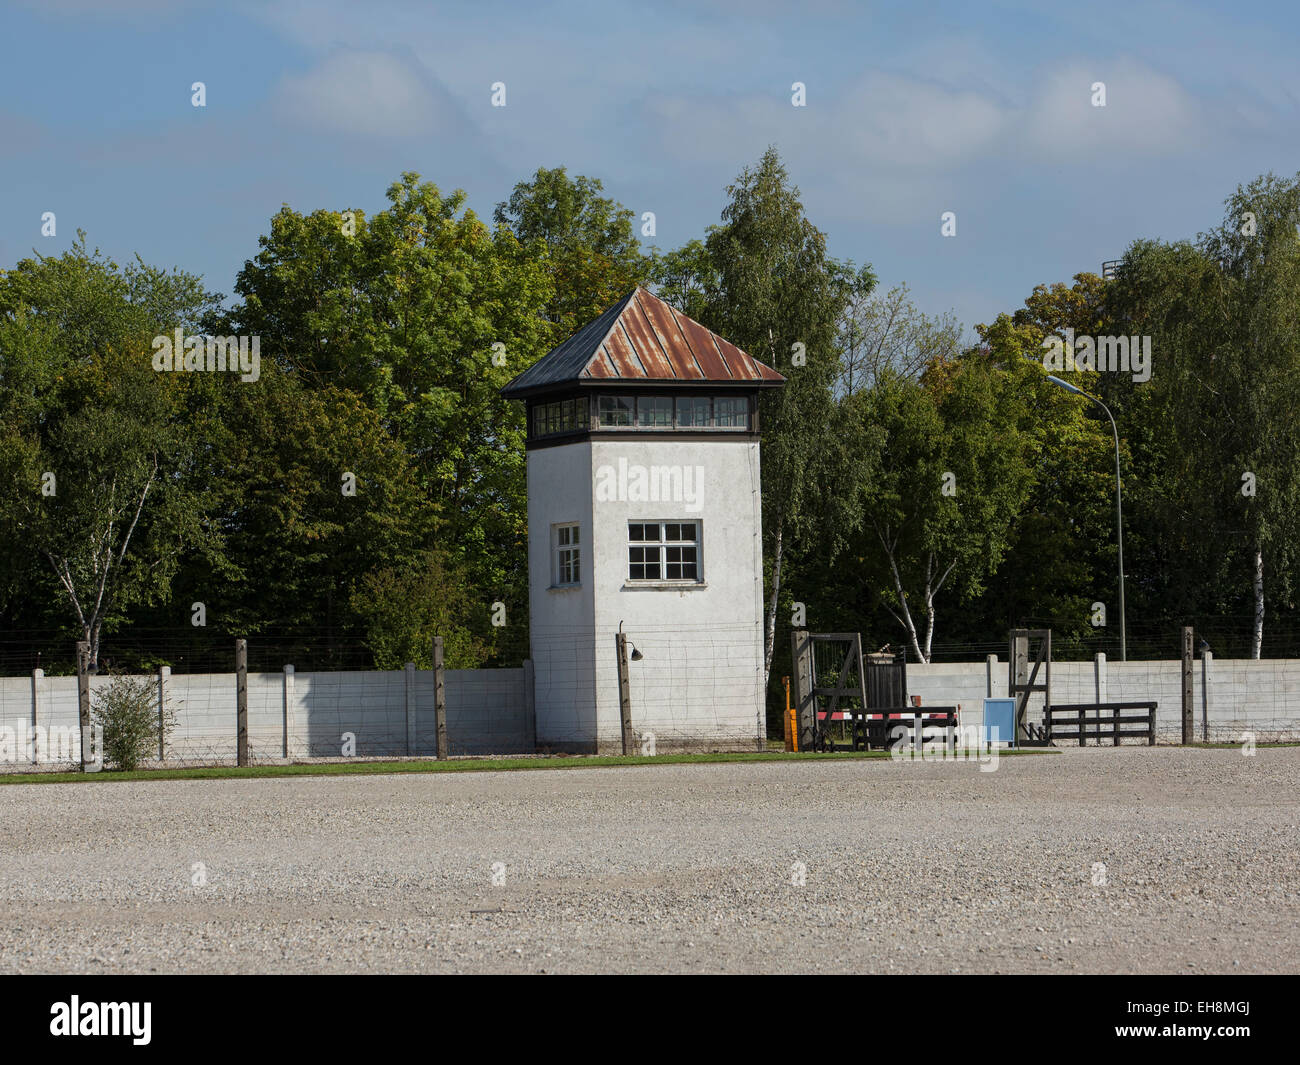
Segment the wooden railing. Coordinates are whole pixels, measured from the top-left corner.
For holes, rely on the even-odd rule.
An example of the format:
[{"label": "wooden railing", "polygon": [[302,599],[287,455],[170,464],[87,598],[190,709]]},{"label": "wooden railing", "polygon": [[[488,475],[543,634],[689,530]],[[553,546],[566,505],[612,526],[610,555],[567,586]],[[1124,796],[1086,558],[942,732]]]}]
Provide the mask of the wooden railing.
[{"label": "wooden railing", "polygon": [[1052,705],[1045,708],[1044,724],[1049,740],[1064,740],[1077,739],[1080,746],[1085,746],[1088,738],[1094,738],[1099,746],[1108,737],[1116,747],[1124,739],[1145,739],[1148,745],[1155,745],[1155,726],[1156,702],[1115,702]]}]

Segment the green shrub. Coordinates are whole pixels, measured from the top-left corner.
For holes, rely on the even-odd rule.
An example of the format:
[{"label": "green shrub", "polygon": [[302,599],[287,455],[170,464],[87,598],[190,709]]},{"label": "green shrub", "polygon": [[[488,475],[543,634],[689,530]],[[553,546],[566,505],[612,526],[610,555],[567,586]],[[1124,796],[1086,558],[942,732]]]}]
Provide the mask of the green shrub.
[{"label": "green shrub", "polygon": [[143,760],[155,755],[161,737],[165,741],[175,724],[174,711],[166,704],[160,721],[157,682],[153,679],[114,673],[106,686],[92,693],[92,722],[103,727],[103,748],[105,762],[113,768],[126,771],[136,770]]}]

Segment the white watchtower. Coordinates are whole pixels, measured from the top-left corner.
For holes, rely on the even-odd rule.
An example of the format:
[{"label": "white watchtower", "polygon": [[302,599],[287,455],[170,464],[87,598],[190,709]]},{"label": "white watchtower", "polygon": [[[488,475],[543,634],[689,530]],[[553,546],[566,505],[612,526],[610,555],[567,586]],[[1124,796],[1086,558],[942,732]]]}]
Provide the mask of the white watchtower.
[{"label": "white watchtower", "polygon": [[531,648],[538,748],[605,752],[621,750],[622,726],[615,638],[621,623],[639,657],[630,666],[632,726],[642,744],[652,733],[655,750],[761,749],[765,739],[763,672],[763,587],[758,406],[759,389],[783,386],[783,377],[640,287],[515,378],[501,394],[527,401],[527,471]]}]

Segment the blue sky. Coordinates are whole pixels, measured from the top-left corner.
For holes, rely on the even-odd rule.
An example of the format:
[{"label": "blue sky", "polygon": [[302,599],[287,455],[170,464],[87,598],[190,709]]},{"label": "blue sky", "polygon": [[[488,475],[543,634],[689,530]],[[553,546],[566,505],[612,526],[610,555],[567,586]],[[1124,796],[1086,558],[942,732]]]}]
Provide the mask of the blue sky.
[{"label": "blue sky", "polygon": [[[415,3],[390,0],[205,4],[176,0],[34,0],[0,5],[0,269],[31,253],[58,254],[82,227],[107,254],[200,272],[211,289],[226,293],[281,202],[300,210],[383,207],[385,188],[405,169],[415,170],[447,191],[461,186],[481,217],[540,165],[602,178],[607,192],[637,212],[654,211],[660,248],[676,247],[718,220],[727,184],[770,143],[778,147],[833,255],[873,264],[885,287],[906,281],[927,312],[954,311],[967,327],[1019,306],[1037,282],[1063,281],[1120,254],[1133,237],[1187,238],[1215,223],[1234,186],[1269,170],[1288,176],[1300,169],[1300,7],[1291,3],[853,3],[834,0],[690,0],[635,3]],[[957,237],[940,237],[940,215],[957,212]],[[191,107],[192,82],[206,82],[207,107]],[[57,237],[39,234],[44,211],[57,213]],[[491,107],[491,84],[506,83],[507,107]],[[807,107],[790,106],[794,81],[807,85]],[[1092,107],[1090,86],[1106,83],[1107,107]]]}]

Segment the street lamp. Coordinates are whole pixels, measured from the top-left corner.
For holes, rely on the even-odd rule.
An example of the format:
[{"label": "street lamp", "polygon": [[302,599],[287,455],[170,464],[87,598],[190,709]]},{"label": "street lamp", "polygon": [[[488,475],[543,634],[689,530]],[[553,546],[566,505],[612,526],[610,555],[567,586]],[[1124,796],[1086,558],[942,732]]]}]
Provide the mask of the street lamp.
[{"label": "street lamp", "polygon": [[1117,525],[1119,593],[1121,652],[1121,661],[1126,661],[1126,636],[1122,520],[1122,493],[1120,469],[1120,454],[1117,427],[1114,419],[1109,409],[1104,403],[1073,385],[1052,375],[1048,375],[1047,380],[1071,393],[1084,397],[1099,406],[1105,412],[1111,423],[1115,442],[1116,502]]}]

